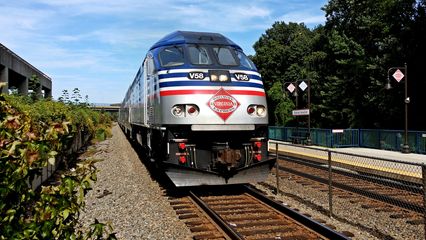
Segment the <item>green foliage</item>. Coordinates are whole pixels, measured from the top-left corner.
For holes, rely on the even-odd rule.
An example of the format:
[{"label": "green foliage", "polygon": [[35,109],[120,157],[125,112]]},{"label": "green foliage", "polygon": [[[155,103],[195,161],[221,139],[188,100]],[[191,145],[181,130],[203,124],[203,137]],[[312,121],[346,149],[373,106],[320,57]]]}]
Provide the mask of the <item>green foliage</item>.
[{"label": "green foliage", "polygon": [[96,180],[95,160],[88,160],[84,162],[67,162],[74,167],[55,179],[57,184],[44,186],[36,190],[32,189],[30,184],[48,164],[53,164],[60,159],[74,159],[68,156],[73,136],[82,131],[93,136],[95,132],[109,125],[109,119],[103,117],[98,113],[85,108],[67,105],[47,100],[35,101],[31,98],[11,96],[0,96],[0,204],[0,239],[105,239],[115,239],[114,234],[104,234],[98,230],[100,223],[96,222],[91,231],[86,234],[76,230],[77,222],[80,210],[84,207],[84,196],[90,188],[92,182]]},{"label": "green foliage", "polygon": [[273,101],[277,104],[274,110],[274,117],[278,125],[283,125],[289,122],[295,118],[291,115],[291,111],[294,109],[295,105],[287,94],[283,94],[282,88],[282,84],[279,82],[275,82],[271,89],[267,92],[269,97]]},{"label": "green foliage", "polygon": [[[285,88],[283,86],[284,83],[292,82],[303,79],[310,79],[315,86],[319,75],[314,67],[325,58],[325,53],[316,47],[321,39],[318,31],[311,32],[304,24],[277,22],[253,45],[256,51],[256,55],[252,57],[260,72],[265,83],[265,87],[268,94],[268,101],[269,109],[273,109],[274,113],[270,122],[272,124],[280,124],[284,125],[292,122],[295,119],[289,115],[294,108],[292,96],[287,96]],[[300,107],[306,107],[307,103],[307,94],[301,94],[300,99]]]},{"label": "green foliage", "polygon": [[[260,38],[254,45],[256,53],[252,58],[264,78],[266,91],[270,94],[277,91],[276,83],[292,82],[302,79],[311,79],[312,86],[311,97],[311,119],[313,127],[338,128],[354,127],[359,128],[402,128],[404,119],[404,83],[398,83],[390,77],[393,88],[389,91],[384,90],[387,77],[387,70],[391,67],[400,67],[407,63],[409,71],[408,94],[411,100],[409,107],[409,129],[425,129],[426,115],[422,109],[422,103],[426,102],[426,95],[422,93],[426,87],[426,81],[421,81],[424,77],[424,58],[426,51],[426,1],[403,0],[363,1],[341,0],[331,0],[323,7],[327,20],[324,26],[319,26],[312,30],[306,28],[303,24],[276,22]],[[292,119],[284,120],[279,116],[283,113],[281,99],[274,96],[268,96],[269,105],[275,112],[271,124],[290,124]]]},{"label": "green foliage", "polygon": [[89,106],[89,102],[88,95],[85,96],[84,103],[82,97],[78,88],[74,88],[72,91],[72,95],[70,97],[68,90],[65,89],[62,91],[62,95],[58,98],[58,101],[66,104],[71,105],[87,107]]},{"label": "green foliage", "polygon": [[36,100],[42,98],[42,94],[41,96],[42,90],[42,86],[40,82],[39,78],[37,75],[33,74],[29,80],[28,88],[33,91],[28,95],[32,98],[30,99]]},{"label": "green foliage", "polygon": [[58,101],[64,103],[69,103],[67,104],[71,103],[69,95],[68,90],[64,89],[62,92],[62,94],[58,99]]}]

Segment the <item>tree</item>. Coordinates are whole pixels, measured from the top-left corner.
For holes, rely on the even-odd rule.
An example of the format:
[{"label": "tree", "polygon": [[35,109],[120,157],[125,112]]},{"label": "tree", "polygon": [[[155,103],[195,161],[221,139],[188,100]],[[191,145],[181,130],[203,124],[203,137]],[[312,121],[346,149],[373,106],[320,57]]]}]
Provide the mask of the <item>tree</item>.
[{"label": "tree", "polygon": [[75,105],[79,105],[82,101],[82,96],[81,98],[80,90],[78,88],[74,88],[73,91],[72,96],[71,98],[73,102]]},{"label": "tree", "polygon": [[62,89],[62,93],[61,97],[58,98],[58,101],[61,102],[66,103],[70,103],[70,99],[69,95],[68,90],[64,89],[63,91]]},{"label": "tree", "polygon": [[[336,40],[336,32],[354,43],[364,52],[363,56],[357,56],[346,58],[351,62],[358,61],[356,72],[351,69],[343,70],[343,89],[352,89],[353,93],[345,97],[352,99],[352,104],[348,106],[348,110],[353,117],[348,119],[347,126],[369,128],[401,128],[403,124],[403,109],[404,105],[403,98],[404,86],[396,86],[390,91],[384,92],[383,87],[386,82],[387,68],[395,66],[401,66],[406,62],[410,66],[415,66],[418,61],[413,61],[418,53],[418,48],[413,47],[421,35],[415,29],[417,12],[421,9],[414,0],[390,0],[378,1],[368,0],[360,1],[338,0],[331,0],[324,8],[327,19],[325,26],[326,34],[332,42]],[[421,102],[413,87],[417,85],[417,73],[413,72],[410,76],[409,92],[414,92],[412,96],[416,103]],[[339,52],[334,52],[337,48],[329,48],[330,58],[338,60]],[[337,69],[341,70],[342,64],[337,64]],[[414,103],[409,108],[416,107]],[[414,128],[420,125],[410,125]],[[412,51],[416,52],[410,57]]]},{"label": "tree", "polygon": [[304,24],[277,22],[273,24],[272,28],[268,29],[254,45],[256,53],[252,58],[261,73],[265,83],[265,89],[268,95],[268,101],[269,109],[274,109],[273,114],[270,114],[270,123],[284,125],[291,122],[295,119],[289,115],[294,108],[294,103],[290,96],[284,94],[286,90],[283,85],[286,82],[293,82],[301,79],[305,79],[309,78],[314,84],[318,75],[312,65],[320,58],[322,54],[314,51],[314,45],[317,40],[316,33],[307,28]]},{"label": "tree", "polygon": [[318,110],[321,114],[323,127],[336,127],[340,128],[353,127],[356,125],[359,114],[358,109],[360,109],[359,105],[363,100],[356,100],[361,97],[367,97],[363,95],[356,96],[362,84],[356,78],[364,73],[366,68],[364,59],[365,55],[364,49],[357,43],[345,35],[341,35],[336,31],[332,31],[327,37],[327,41],[322,48],[328,53],[325,59],[326,68],[321,71],[323,81],[318,85],[321,89],[319,98],[317,103]]},{"label": "tree", "polygon": [[28,88],[32,90],[31,94],[30,92],[30,97],[34,100],[36,100],[42,98],[42,87],[38,76],[34,74],[33,74],[29,80],[28,84]]},{"label": "tree", "polygon": [[388,128],[401,129],[404,121],[404,84],[397,84],[392,78],[393,88],[389,91],[384,90],[388,68],[408,64],[409,74],[408,94],[412,100],[409,106],[409,129],[426,129],[426,117],[421,105],[426,101],[424,74],[424,58],[426,51],[426,0],[385,0],[381,1],[367,0],[356,1],[350,0],[331,0],[324,7],[327,21],[324,26],[319,26],[311,31],[302,24],[277,22],[260,37],[254,45],[256,53],[252,58],[256,64],[265,82],[265,88],[268,94],[268,104],[272,111],[270,124],[291,124],[294,118],[286,116],[293,107],[290,98],[279,93],[279,88],[284,88],[283,83],[307,78],[311,80],[311,114],[312,126],[324,127],[355,128]]}]

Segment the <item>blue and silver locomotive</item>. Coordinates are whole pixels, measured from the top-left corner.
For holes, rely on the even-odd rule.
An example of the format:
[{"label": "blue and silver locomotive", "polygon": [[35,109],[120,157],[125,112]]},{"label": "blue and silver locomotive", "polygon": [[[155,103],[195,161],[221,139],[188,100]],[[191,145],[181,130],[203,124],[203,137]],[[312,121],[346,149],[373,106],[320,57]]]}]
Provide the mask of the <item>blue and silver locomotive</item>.
[{"label": "blue and silver locomotive", "polygon": [[176,186],[213,185],[234,184],[264,181],[274,163],[274,159],[267,159],[267,133],[268,115],[266,98],[261,77],[251,60],[245,55],[240,47],[229,39],[217,33],[176,31],[166,36],[151,47],[124,98],[119,115],[119,123],[127,135],[143,146],[149,158],[161,167]]}]

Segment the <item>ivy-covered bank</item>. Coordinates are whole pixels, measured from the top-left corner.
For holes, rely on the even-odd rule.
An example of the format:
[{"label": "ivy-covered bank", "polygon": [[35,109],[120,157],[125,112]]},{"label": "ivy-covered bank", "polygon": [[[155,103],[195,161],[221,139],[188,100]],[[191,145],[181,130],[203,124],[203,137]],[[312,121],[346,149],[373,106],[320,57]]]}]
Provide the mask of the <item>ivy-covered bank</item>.
[{"label": "ivy-covered bank", "polygon": [[[110,234],[111,230],[106,225],[95,220],[89,232],[80,232],[78,224],[79,211],[84,207],[84,196],[90,188],[92,182],[96,180],[96,170],[93,163],[97,160],[91,159],[83,161],[77,161],[75,155],[76,136],[80,136],[80,143],[94,139],[101,140],[110,134],[111,121],[109,117],[89,109],[83,104],[66,104],[49,100],[34,100],[22,97],[0,95],[0,239],[115,239],[114,234]],[[33,181],[49,166],[57,166],[59,162],[63,166],[68,166],[59,174],[55,174],[47,181],[39,187],[32,187]]]}]

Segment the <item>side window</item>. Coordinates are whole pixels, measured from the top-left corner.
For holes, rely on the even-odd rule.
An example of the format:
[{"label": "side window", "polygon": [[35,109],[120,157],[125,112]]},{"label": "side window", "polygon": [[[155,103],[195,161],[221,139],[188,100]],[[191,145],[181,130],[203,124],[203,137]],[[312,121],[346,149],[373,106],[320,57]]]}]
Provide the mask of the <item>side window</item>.
[{"label": "side window", "polygon": [[198,46],[190,46],[189,48],[188,46],[190,60],[192,64],[197,65],[208,65],[212,64],[212,62],[209,56],[207,48]]},{"label": "side window", "polygon": [[236,66],[238,65],[237,61],[229,48],[225,47],[214,47],[213,49],[219,62],[219,64],[223,65],[232,66]]},{"label": "side window", "polygon": [[247,68],[251,69],[256,70],[256,68],[250,59],[242,52],[237,50],[236,52],[237,54],[237,58],[238,56],[241,65]]},{"label": "side window", "polygon": [[159,54],[160,61],[162,66],[165,67],[179,66],[184,64],[184,58],[183,51],[182,47],[174,46],[172,47],[168,47],[162,50]]}]

